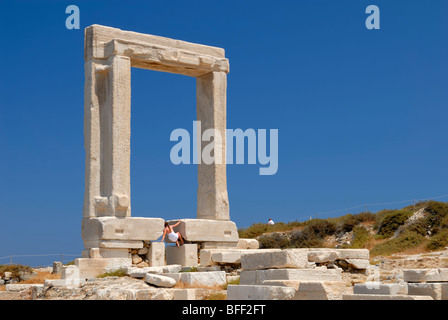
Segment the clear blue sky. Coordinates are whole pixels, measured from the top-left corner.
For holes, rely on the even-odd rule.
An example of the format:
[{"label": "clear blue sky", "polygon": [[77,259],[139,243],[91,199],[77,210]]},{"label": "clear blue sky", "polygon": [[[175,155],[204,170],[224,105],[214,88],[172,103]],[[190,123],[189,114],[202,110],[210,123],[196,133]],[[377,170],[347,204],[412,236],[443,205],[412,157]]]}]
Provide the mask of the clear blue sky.
[{"label": "clear blue sky", "polygon": [[[80,254],[83,247],[80,231],[84,188],[83,92],[84,88],[83,31],[88,25],[99,24],[224,48],[230,63],[227,98],[227,128],[279,129],[279,169],[275,176],[258,175],[259,165],[228,165],[228,185],[231,219],[240,227],[246,227],[255,222],[300,220],[309,215],[371,203],[417,199],[448,194],[447,104],[448,100],[448,2],[444,0],[419,1],[350,0],[250,1],[152,1],[0,1],[0,151],[0,255],[62,252]],[[170,161],[170,132],[178,127],[191,131],[196,112],[195,80],[189,77],[136,69],[132,69],[132,100],[131,179],[132,217],[192,218],[196,216],[197,169],[194,165],[174,166]],[[81,27],[78,31],[65,29],[66,7],[72,4],[79,6]],[[380,8],[381,30],[367,30],[365,8],[373,3]],[[333,214],[358,213],[361,208]],[[371,211],[381,210],[383,206],[370,206]]]}]

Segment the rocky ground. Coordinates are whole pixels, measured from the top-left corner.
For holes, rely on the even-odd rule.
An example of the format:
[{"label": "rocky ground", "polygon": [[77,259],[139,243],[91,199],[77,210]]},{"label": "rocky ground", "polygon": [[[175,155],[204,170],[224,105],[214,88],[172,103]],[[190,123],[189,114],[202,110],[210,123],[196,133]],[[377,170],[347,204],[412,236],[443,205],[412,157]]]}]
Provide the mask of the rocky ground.
[{"label": "rocky ground", "polygon": [[367,281],[379,281],[387,283],[400,282],[403,278],[403,269],[419,269],[442,268],[448,268],[448,247],[444,250],[430,253],[408,254],[395,254],[389,257],[378,256],[374,258],[371,258],[371,263],[374,268],[375,272],[369,275],[362,273],[343,273],[343,278],[347,286],[352,286],[356,283],[363,283]]},{"label": "rocky ground", "polygon": [[412,254],[396,254],[386,258],[378,256],[371,260],[377,265],[383,277],[390,278],[395,275],[399,279],[403,269],[414,269],[437,268],[448,268],[448,248],[444,250],[430,253]]},{"label": "rocky ground", "polygon": [[[158,288],[150,286],[142,280],[125,276],[123,277],[109,277],[98,279],[93,279],[76,287],[47,287],[41,292],[37,298],[39,300],[172,300],[174,295],[175,291],[180,289],[164,288]],[[198,300],[203,299],[207,299],[213,291],[209,289],[201,288],[197,294]]]},{"label": "rocky ground", "polygon": [[[171,300],[176,291],[183,288],[159,288],[150,286],[142,280],[126,276],[124,277],[110,277],[99,279],[94,279],[75,287],[44,287],[43,291],[39,292],[37,298],[44,300],[115,300],[164,299]],[[444,250],[430,253],[408,254],[398,254],[388,257],[384,257],[378,256],[371,259],[372,268],[375,272],[368,274],[361,272],[343,272],[343,278],[348,294],[355,283],[362,283],[367,281],[396,282],[402,281],[403,277],[403,269],[448,268],[448,247]],[[4,286],[0,286],[0,300],[28,300],[32,299],[32,289],[19,292],[6,292]],[[206,288],[202,288],[197,291],[196,295],[198,299],[209,299],[214,296],[220,295],[221,298],[225,298],[225,290],[221,290]],[[49,269],[36,269],[36,271],[48,273]]]}]

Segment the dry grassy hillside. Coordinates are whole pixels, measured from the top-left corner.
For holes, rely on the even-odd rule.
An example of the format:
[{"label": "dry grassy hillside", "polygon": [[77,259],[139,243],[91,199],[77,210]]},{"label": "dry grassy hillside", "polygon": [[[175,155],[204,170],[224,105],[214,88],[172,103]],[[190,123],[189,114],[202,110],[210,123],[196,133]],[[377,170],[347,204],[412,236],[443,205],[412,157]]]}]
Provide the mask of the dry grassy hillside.
[{"label": "dry grassy hillside", "polygon": [[304,222],[299,222],[277,223],[273,226],[257,222],[248,228],[239,230],[240,238],[258,238],[261,248],[300,248],[313,247],[364,248],[369,249],[372,257],[380,255],[387,256],[396,253],[404,253],[415,254],[441,250],[448,246],[448,203],[433,201],[419,202],[414,206],[405,207],[401,209],[383,210],[376,213],[366,212],[355,214],[350,214],[335,218],[321,219],[314,219]]}]

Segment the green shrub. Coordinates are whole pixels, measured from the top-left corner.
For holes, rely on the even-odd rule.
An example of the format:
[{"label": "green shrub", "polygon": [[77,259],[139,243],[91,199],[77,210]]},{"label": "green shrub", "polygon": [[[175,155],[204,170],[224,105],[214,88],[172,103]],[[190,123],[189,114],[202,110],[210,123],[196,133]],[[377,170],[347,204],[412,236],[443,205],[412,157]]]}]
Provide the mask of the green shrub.
[{"label": "green shrub", "polygon": [[376,221],[376,214],[368,211],[366,212],[362,212],[355,215],[355,217],[358,221],[359,223],[364,222],[372,222]]},{"label": "green shrub", "polygon": [[226,284],[222,286],[222,289],[227,290],[229,284],[230,285],[239,285],[240,283],[240,278],[238,277],[237,279],[231,280],[226,283]]},{"label": "green shrub", "polygon": [[403,209],[399,209],[401,210],[396,210],[386,213],[382,219],[379,227],[378,234],[384,237],[389,237],[393,236],[395,231],[402,225],[406,222],[406,221],[414,212]]},{"label": "green shrub", "polygon": [[429,241],[426,246],[427,248],[428,249],[432,251],[444,249],[444,247],[448,246],[448,229],[444,229],[432,237]]},{"label": "green shrub", "polygon": [[353,230],[358,223],[358,219],[353,215],[349,214],[350,215],[345,215],[337,225],[337,231],[340,232],[349,232]]},{"label": "green shrub", "polygon": [[222,292],[213,292],[204,298],[204,300],[226,300],[227,298],[227,297],[226,293]]},{"label": "green shrub", "polygon": [[288,236],[281,233],[270,233],[272,234],[267,234],[263,235],[258,239],[260,246],[260,248],[278,248],[283,249],[291,246],[291,244],[290,240]]},{"label": "green shrub", "polygon": [[436,233],[438,231],[433,228],[446,228],[448,225],[448,204],[446,203],[433,201],[429,201],[427,205],[425,210],[428,214],[426,218],[426,223],[428,227],[432,233]]},{"label": "green shrub", "polygon": [[351,247],[352,248],[356,248],[356,249],[360,248],[364,248],[365,245],[368,240],[372,238],[369,232],[365,227],[361,226],[358,226],[353,229],[354,238]]},{"label": "green shrub", "polygon": [[407,249],[413,248],[421,244],[425,239],[423,236],[413,232],[408,231],[403,233],[403,234],[396,238],[391,239],[377,245],[370,251],[370,256],[383,255],[390,255],[394,253],[400,252]]},{"label": "green shrub", "polygon": [[303,229],[305,230],[298,230],[291,233],[291,243],[293,247],[300,248],[315,248],[322,247],[323,241],[323,239],[318,237],[317,235],[311,232],[307,229]]},{"label": "green shrub", "polygon": [[267,224],[259,223],[255,223],[250,226],[250,227],[243,229],[239,229],[238,231],[240,239],[241,238],[255,238],[267,232],[267,228],[268,226]]},{"label": "green shrub", "polygon": [[428,227],[426,220],[427,219],[420,219],[415,221],[406,227],[406,231],[414,232],[420,235],[425,236],[427,235]]},{"label": "green shrub", "polygon": [[374,230],[379,230],[381,224],[385,216],[389,214],[394,212],[396,210],[390,210],[387,209],[379,211],[376,213],[376,217],[374,227],[373,225]]},{"label": "green shrub", "polygon": [[362,212],[357,214],[351,215],[353,214],[348,214],[338,218],[336,218],[333,220],[337,225],[337,232],[348,232],[352,231],[355,227],[361,223],[366,222],[374,222],[376,219],[376,214],[369,212]]},{"label": "green shrub", "polygon": [[22,265],[18,264],[15,264],[11,265],[0,265],[0,277],[3,277],[5,272],[11,272],[13,278],[19,278],[21,272],[32,272],[32,268],[29,266]]},{"label": "green shrub", "polygon": [[115,270],[107,272],[104,273],[97,276],[97,278],[114,277],[123,277],[127,275],[125,269],[120,268],[120,269]]},{"label": "green shrub", "polygon": [[336,230],[336,225],[335,223],[328,220],[318,219],[313,219],[315,220],[310,220],[308,224],[301,230],[306,234],[313,234],[316,236],[320,238],[324,238],[326,236],[334,234]]},{"label": "green shrub", "polygon": [[184,273],[193,272],[198,272],[198,270],[196,266],[194,266],[188,269],[189,268],[182,269],[184,270],[179,272],[186,272]]}]

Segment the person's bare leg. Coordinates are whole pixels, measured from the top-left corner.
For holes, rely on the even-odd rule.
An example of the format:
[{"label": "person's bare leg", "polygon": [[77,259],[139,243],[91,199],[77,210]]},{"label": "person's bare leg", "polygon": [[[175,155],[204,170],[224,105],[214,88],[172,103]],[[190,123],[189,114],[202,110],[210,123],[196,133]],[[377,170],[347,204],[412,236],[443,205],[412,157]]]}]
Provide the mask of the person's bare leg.
[{"label": "person's bare leg", "polygon": [[183,246],[184,242],[184,241],[181,234],[179,233],[181,232],[177,232],[178,236],[182,243]]}]

